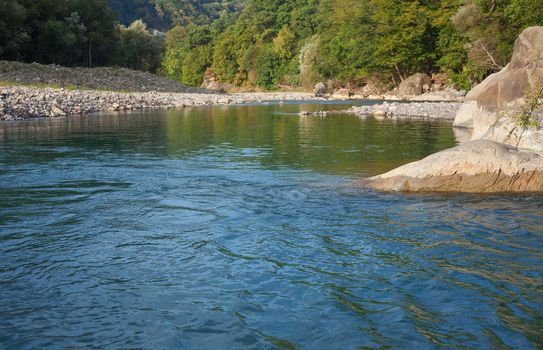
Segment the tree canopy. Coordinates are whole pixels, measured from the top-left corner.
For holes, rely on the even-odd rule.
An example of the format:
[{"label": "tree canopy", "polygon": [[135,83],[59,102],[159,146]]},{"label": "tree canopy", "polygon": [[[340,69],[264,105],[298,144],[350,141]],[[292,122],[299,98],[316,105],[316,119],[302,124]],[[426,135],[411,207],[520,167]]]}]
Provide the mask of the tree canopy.
[{"label": "tree canopy", "polygon": [[339,85],[357,86],[376,79],[386,84],[396,84],[414,72],[440,73],[460,87],[469,88],[470,84],[503,67],[509,60],[515,39],[524,28],[533,25],[543,25],[543,0],[236,0],[62,0],[3,0],[0,4],[0,59],[89,66],[110,64],[161,73],[189,85],[199,86],[206,75],[215,77],[223,83],[242,87],[272,89],[284,86],[309,86],[318,80],[329,80]]}]

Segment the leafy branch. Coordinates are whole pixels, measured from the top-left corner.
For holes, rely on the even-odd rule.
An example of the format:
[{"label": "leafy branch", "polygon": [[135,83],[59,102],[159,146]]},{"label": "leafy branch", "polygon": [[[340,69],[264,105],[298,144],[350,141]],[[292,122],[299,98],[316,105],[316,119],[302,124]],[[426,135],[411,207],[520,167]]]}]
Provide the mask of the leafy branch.
[{"label": "leafy branch", "polygon": [[539,125],[538,116],[537,118],[536,110],[543,105],[543,83],[540,83],[538,88],[531,93],[526,96],[526,99],[521,111],[517,116],[519,126],[524,127],[538,127]]}]

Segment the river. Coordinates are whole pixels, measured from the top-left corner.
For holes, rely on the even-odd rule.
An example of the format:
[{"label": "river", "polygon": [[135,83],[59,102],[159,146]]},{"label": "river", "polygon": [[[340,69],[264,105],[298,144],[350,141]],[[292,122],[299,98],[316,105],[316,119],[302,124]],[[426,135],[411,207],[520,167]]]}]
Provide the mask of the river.
[{"label": "river", "polygon": [[352,115],[298,116],[300,110],[340,109],[340,104],[279,104],[199,108],[0,123],[0,349],[108,348],[187,349],[327,349],[389,348],[400,349],[474,348],[537,349],[543,346],[543,195],[400,194],[371,192],[353,185],[358,178],[375,175],[457,144],[449,123],[364,120]]}]

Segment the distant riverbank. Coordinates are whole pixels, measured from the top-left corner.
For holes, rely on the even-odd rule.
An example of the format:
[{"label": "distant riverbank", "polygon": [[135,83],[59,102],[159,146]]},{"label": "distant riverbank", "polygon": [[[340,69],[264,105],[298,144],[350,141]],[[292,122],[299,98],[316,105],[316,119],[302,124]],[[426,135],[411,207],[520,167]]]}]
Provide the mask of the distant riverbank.
[{"label": "distant riverbank", "polygon": [[[322,99],[316,98],[314,93],[296,92],[253,92],[226,94],[211,90],[191,88],[161,76],[120,68],[68,68],[54,65],[28,64],[16,62],[0,61],[0,119],[5,121],[49,117],[58,117],[103,112],[123,111],[166,108],[182,108],[188,106],[223,105],[253,103],[274,101]],[[455,103],[382,103],[376,102],[374,107],[355,107],[347,112],[362,115],[373,115],[377,117],[392,117],[405,119],[425,117],[429,119],[452,119],[459,105]],[[348,100],[368,97],[334,94],[327,97],[334,100]]]},{"label": "distant riverbank", "polygon": [[308,100],[314,98],[312,94],[306,93],[250,93],[228,94],[200,93],[167,93],[149,92],[127,93],[104,91],[78,90],[69,90],[45,88],[19,87],[0,87],[0,120],[20,120],[44,117],[59,117],[69,115],[76,115],[103,112],[124,111],[146,109],[171,108],[179,108],[190,106],[221,105],[238,104],[271,101],[296,100]]}]

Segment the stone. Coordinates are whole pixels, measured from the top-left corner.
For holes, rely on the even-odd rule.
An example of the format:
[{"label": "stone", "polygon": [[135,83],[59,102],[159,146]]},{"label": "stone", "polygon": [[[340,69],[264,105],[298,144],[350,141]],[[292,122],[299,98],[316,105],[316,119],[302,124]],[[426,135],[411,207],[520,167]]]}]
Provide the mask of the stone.
[{"label": "stone", "polygon": [[334,93],[334,97],[348,98],[354,95],[353,94],[349,89],[339,89]]},{"label": "stone", "polygon": [[447,88],[447,89],[439,91],[428,92],[418,96],[410,98],[411,100],[424,101],[443,101],[456,102],[460,102],[464,101],[466,93],[465,91],[459,91],[452,88]]},{"label": "stone", "polygon": [[399,96],[404,97],[409,97],[421,95],[424,91],[424,85],[431,85],[431,78],[427,74],[423,73],[416,73],[403,81],[398,87]]},{"label": "stone", "polygon": [[202,88],[219,92],[224,92],[226,91],[228,87],[224,84],[220,82],[219,78],[217,76],[211,69],[207,69],[204,75],[203,81],[201,85]]},{"label": "stone", "polygon": [[52,106],[51,109],[50,114],[53,116],[65,116],[66,114],[63,110],[56,106]]},{"label": "stone", "polygon": [[464,143],[456,147],[433,154],[422,160],[408,164],[381,175],[374,177],[362,182],[362,185],[375,190],[394,191],[447,192],[497,193],[502,192],[536,192],[543,191],[543,153],[519,151],[510,146],[487,140],[478,140]]},{"label": "stone", "polygon": [[372,96],[379,95],[384,92],[384,91],[377,86],[377,85],[372,82],[369,82],[363,87],[359,90],[358,94],[365,97]]},{"label": "stone", "polygon": [[325,97],[327,93],[327,89],[323,82],[320,82],[316,84],[314,88],[314,93],[315,97]]},{"label": "stone", "polygon": [[[520,128],[515,116],[520,114],[524,106],[526,95],[538,90],[543,86],[543,27],[529,27],[522,32],[516,41],[511,61],[504,69],[497,73],[491,75],[469,92],[454,121],[454,126],[474,129],[472,140],[483,139],[488,139],[529,150],[543,151],[543,131],[542,127],[526,128]],[[543,120],[543,113],[541,109],[535,113],[541,127]]]},{"label": "stone", "polygon": [[386,118],[387,114],[384,110],[374,110],[373,113],[373,117],[375,117],[377,119],[382,119]]}]

